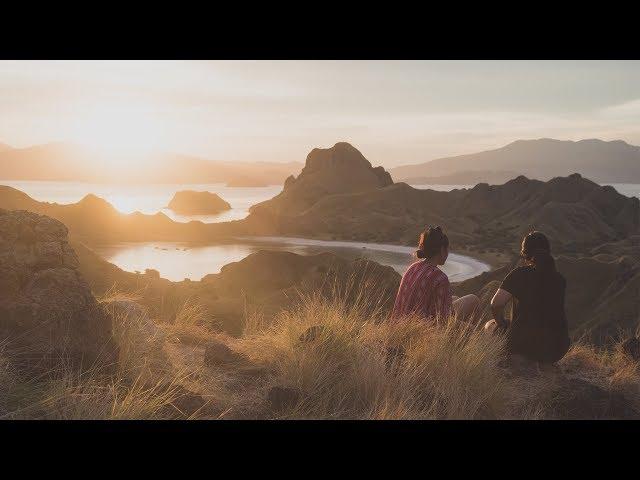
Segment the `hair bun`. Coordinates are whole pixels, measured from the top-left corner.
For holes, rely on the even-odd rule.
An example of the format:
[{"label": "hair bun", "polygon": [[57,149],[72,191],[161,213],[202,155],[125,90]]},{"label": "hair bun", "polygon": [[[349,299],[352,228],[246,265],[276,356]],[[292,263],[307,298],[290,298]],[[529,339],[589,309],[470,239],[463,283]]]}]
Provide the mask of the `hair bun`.
[{"label": "hair bun", "polygon": [[432,257],[440,252],[442,247],[449,247],[449,241],[447,235],[442,230],[441,226],[427,226],[420,236],[418,247],[416,252],[416,256],[423,259]]}]

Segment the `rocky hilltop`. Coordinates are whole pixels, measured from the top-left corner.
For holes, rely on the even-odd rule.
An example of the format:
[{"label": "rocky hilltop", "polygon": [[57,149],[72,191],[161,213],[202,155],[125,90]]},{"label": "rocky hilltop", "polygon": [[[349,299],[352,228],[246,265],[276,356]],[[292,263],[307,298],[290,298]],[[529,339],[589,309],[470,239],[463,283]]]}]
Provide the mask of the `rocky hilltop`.
[{"label": "rocky hilltop", "polygon": [[191,215],[213,215],[230,209],[231,205],[223,199],[217,194],[205,191],[200,192],[192,191],[180,191],[175,194],[167,207],[178,214]]},{"label": "rocky hilltop", "polygon": [[254,206],[251,211],[264,213],[269,212],[276,214],[283,212],[294,214],[302,212],[326,196],[340,194],[366,192],[393,184],[390,174],[381,167],[373,168],[370,162],[353,146],[344,142],[340,142],[327,149],[315,148],[308,154],[305,165],[298,177],[291,176],[286,179],[283,191],[277,196],[272,199]]},{"label": "rocky hilltop", "polygon": [[98,359],[107,364],[115,361],[117,352],[111,334],[111,319],[95,300],[88,285],[79,271],[79,262],[73,249],[69,246],[66,227],[57,220],[30,212],[0,210],[0,342],[26,364],[30,365],[63,359],[75,364],[89,366]]},{"label": "rocky hilltop", "polygon": [[[255,206],[246,220],[247,229],[256,233],[306,236],[336,239],[413,244],[425,225],[438,224],[444,227],[458,248],[513,250],[526,232],[534,228],[545,231],[559,250],[575,250],[622,239],[640,230],[640,203],[638,199],[623,196],[610,187],[603,187],[577,174],[552,179],[544,182],[520,176],[501,185],[479,184],[472,188],[446,192],[416,189],[404,183],[391,183],[387,173],[369,168],[369,163],[358,155],[340,155],[335,162],[335,152],[321,156],[311,153],[300,178],[288,180],[282,193],[273,199]],[[352,189],[346,188],[351,177],[361,178]]]}]

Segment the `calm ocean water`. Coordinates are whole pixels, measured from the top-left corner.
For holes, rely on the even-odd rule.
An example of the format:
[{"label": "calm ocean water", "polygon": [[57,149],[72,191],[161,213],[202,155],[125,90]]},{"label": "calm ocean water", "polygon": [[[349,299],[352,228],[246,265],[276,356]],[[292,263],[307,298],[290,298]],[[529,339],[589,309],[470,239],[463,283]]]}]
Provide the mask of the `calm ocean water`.
[{"label": "calm ocean water", "polygon": [[[271,198],[276,195],[282,190],[282,186],[277,185],[265,187],[228,187],[223,184],[164,184],[142,185],[118,185],[66,182],[26,181],[0,181],[0,185],[7,185],[23,191],[36,200],[64,204],[77,202],[90,192],[106,200],[122,213],[131,213],[137,211],[147,214],[163,213],[177,221],[185,222],[196,219],[205,222],[221,222],[245,218],[248,214],[248,209],[252,205]],[[207,191],[217,193],[232,206],[231,210],[215,215],[198,215],[192,216],[178,215],[165,208],[175,193],[181,190]]]}]

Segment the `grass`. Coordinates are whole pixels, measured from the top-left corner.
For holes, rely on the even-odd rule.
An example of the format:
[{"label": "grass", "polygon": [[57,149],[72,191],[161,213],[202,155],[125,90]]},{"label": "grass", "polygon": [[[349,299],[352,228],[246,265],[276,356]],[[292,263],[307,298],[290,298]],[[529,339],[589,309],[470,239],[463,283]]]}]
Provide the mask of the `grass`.
[{"label": "grass", "polygon": [[[117,370],[107,375],[97,368],[80,373],[68,368],[31,376],[14,368],[11,356],[0,347],[0,418],[90,419],[251,418],[282,419],[480,419],[637,418],[640,413],[640,366],[618,348],[606,351],[581,343],[574,345],[556,369],[540,369],[530,366],[521,371],[505,366],[504,339],[477,330],[473,325],[449,317],[430,323],[413,316],[393,323],[386,318],[385,301],[374,289],[351,287],[303,295],[299,303],[268,321],[257,313],[246,318],[244,333],[240,338],[227,337],[200,325],[202,309],[192,301],[185,302],[172,325],[154,323],[132,297],[114,293],[100,300],[112,314],[114,335],[121,350]],[[242,361],[209,367],[203,365],[203,349],[207,342],[222,342],[241,355]],[[273,400],[276,389],[284,393],[284,401]]]},{"label": "grass", "polygon": [[[380,313],[372,316],[367,305],[349,304],[312,295],[306,298],[296,309],[280,313],[273,324],[236,340],[234,347],[253,364],[270,373],[268,384],[257,387],[267,391],[275,385],[299,392],[299,400],[282,411],[269,411],[268,402],[256,411],[266,411],[267,418],[333,418],[337,419],[432,418],[499,418],[505,387],[501,379],[494,374],[503,347],[501,339],[477,334],[469,324],[448,319],[431,326],[415,316],[396,323],[388,322]],[[324,327],[313,341],[301,342],[300,338],[310,327]],[[248,405],[229,405],[240,413],[252,410]]]}]

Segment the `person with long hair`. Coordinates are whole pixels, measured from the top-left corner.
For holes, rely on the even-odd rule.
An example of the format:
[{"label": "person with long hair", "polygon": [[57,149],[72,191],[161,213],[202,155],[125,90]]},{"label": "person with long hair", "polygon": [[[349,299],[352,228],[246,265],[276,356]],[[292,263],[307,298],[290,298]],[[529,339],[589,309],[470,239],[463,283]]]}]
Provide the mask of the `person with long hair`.
[{"label": "person with long hair", "polygon": [[419,315],[427,319],[445,319],[454,314],[457,318],[467,320],[478,306],[478,297],[472,294],[454,300],[448,277],[438,266],[445,264],[449,253],[449,239],[440,226],[426,228],[420,235],[416,256],[419,260],[411,264],[403,276],[397,294],[391,318],[396,319],[415,314]]},{"label": "person with long hair", "polygon": [[[549,240],[542,232],[532,231],[525,236],[521,245],[521,256],[524,261],[524,265],[517,267],[507,275],[491,301],[491,307],[494,318],[485,324],[485,330],[505,333],[507,338],[507,349],[509,354],[522,356],[527,360],[547,364],[552,364],[560,360],[568,351],[570,344],[565,308],[565,300],[566,280],[557,270],[551,251]],[[514,301],[511,320],[505,319],[504,310],[509,301]]]}]

